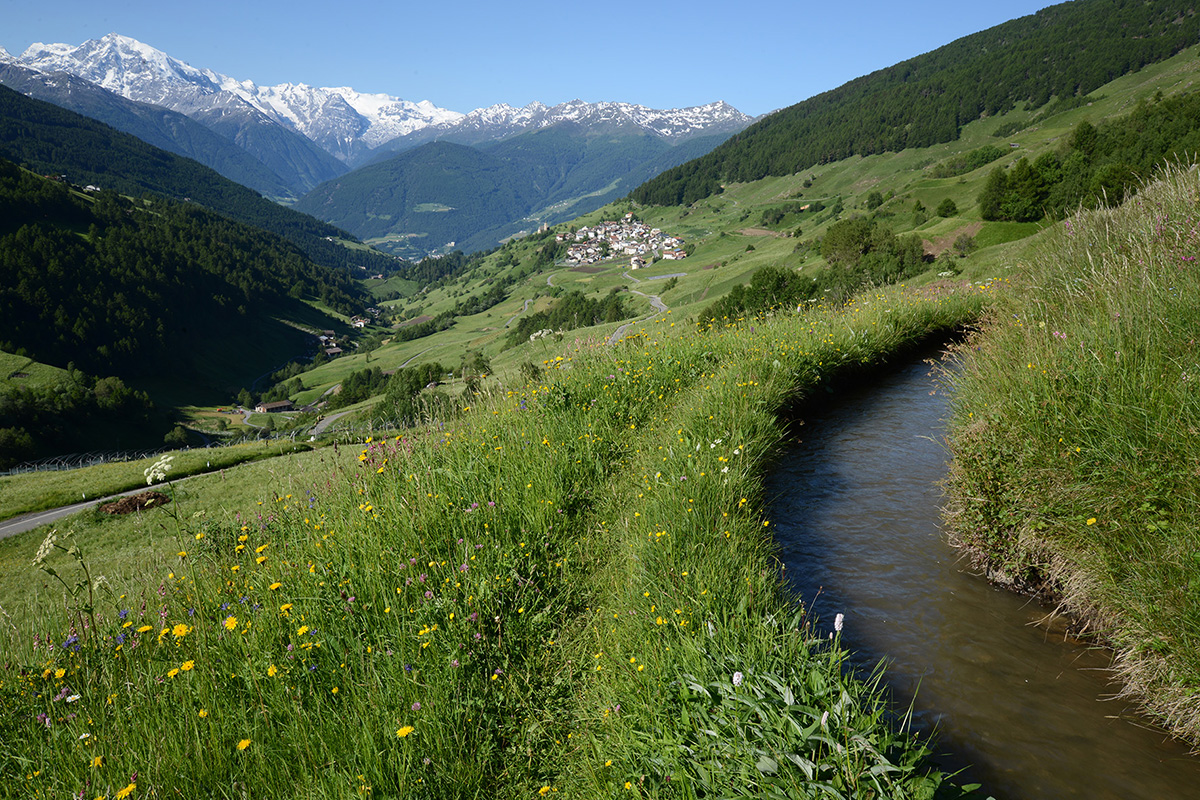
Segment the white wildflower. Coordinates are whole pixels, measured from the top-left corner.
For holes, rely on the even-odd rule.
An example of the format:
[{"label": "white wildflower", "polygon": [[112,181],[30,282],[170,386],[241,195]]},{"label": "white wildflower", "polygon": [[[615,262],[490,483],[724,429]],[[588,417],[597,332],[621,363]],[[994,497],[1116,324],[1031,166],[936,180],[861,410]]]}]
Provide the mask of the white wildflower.
[{"label": "white wildflower", "polygon": [[167,472],[171,469],[171,462],[174,456],[170,454],[165,454],[156,463],[144,470],[144,475],[149,486],[166,479]]},{"label": "white wildflower", "polygon": [[840,632],[843,630],[844,614],[838,613],[835,617],[834,627],[835,631]]},{"label": "white wildflower", "polygon": [[51,530],[46,537],[40,546],[35,558],[33,562],[33,566],[40,566],[45,559],[50,555],[57,539],[57,530]]},{"label": "white wildflower", "polygon": [[733,675],[733,684],[735,687],[739,687],[742,685],[744,678],[743,673],[739,671],[735,671]]}]

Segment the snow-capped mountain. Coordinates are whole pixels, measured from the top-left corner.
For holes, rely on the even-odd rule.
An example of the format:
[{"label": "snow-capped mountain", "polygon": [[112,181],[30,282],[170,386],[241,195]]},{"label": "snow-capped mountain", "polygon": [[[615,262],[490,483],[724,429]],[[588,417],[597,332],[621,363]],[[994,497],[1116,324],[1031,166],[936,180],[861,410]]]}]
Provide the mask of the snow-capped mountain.
[{"label": "snow-capped mountain", "polygon": [[[681,109],[657,110],[629,103],[572,101],[551,106],[536,101],[518,109],[502,103],[465,114],[383,93],[363,93],[348,87],[320,87],[288,83],[267,87],[188,64],[134,39],[114,33],[78,45],[33,43],[16,59],[0,50],[0,83],[80,111],[180,153],[191,154],[218,171],[277,199],[298,201],[298,208],[332,184],[360,186],[378,179],[397,185],[405,180],[433,193],[387,215],[395,224],[384,239],[420,243],[399,255],[417,257],[453,240],[484,248],[527,227],[587,212],[667,168],[699,156],[754,120],[723,102]],[[479,204],[463,199],[487,194],[495,188],[502,200],[489,218],[426,213],[427,207],[474,208]],[[172,111],[202,125],[245,158],[240,160],[167,115]],[[338,212],[333,202],[313,205],[312,213],[331,221]],[[456,163],[456,181],[444,181],[445,164],[438,158]],[[375,234],[346,223],[347,230],[366,236]],[[462,190],[455,196],[438,194],[443,190]],[[409,157],[405,151],[429,144]],[[353,167],[358,178],[343,177]],[[360,174],[383,163],[381,170]]]},{"label": "snow-capped mountain", "polygon": [[700,132],[719,132],[729,129],[739,129],[752,122],[750,118],[722,101],[701,106],[681,109],[656,110],[639,105],[617,102],[587,103],[577,99],[551,107],[536,102],[519,109],[502,104],[470,112],[458,121],[438,127],[460,131],[508,129],[500,138],[565,122],[600,125],[607,124],[634,125],[673,143]]},{"label": "snow-capped mountain", "polygon": [[299,134],[351,167],[366,160],[372,151],[393,152],[445,137],[464,144],[491,141],[565,122],[587,125],[634,125],[675,144],[700,133],[727,133],[741,129],[754,120],[723,102],[682,109],[657,110],[620,102],[585,103],[580,99],[550,107],[537,102],[518,109],[503,103],[464,114],[439,107],[428,101],[414,102],[386,94],[361,93],[349,87],[314,87],[302,84],[263,86],[190,65],[134,39],[114,33],[78,45],[34,43],[17,59],[22,65],[45,72],[63,71],[93,82],[131,100],[163,106],[195,118],[240,142],[243,129],[273,122]]},{"label": "snow-capped mountain", "polygon": [[385,94],[359,93],[347,87],[319,88],[296,83],[261,87],[248,80],[240,80],[206,69],[199,69],[129,37],[113,33],[78,45],[33,43],[20,57],[22,64],[43,71],[63,71],[91,81],[132,100],[163,106],[190,116],[239,113],[261,124],[258,114],[299,133],[342,161],[350,161],[359,153],[428,125],[453,122],[463,115],[426,102],[415,103]]},{"label": "snow-capped mountain", "polygon": [[695,136],[713,134],[730,134],[746,127],[755,120],[722,101],[681,109],[655,110],[640,105],[617,102],[588,103],[577,99],[551,107],[535,102],[523,107],[500,104],[471,111],[455,121],[429,125],[380,145],[379,153],[399,152],[430,141],[443,139],[462,144],[477,144],[505,139],[524,133],[565,123],[598,128],[638,128],[675,145]]}]

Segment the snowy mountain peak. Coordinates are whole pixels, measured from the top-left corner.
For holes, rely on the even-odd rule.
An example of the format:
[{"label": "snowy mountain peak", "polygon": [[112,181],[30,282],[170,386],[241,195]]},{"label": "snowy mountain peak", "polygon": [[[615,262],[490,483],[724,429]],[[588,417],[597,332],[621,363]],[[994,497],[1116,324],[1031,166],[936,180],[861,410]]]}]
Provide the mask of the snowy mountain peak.
[{"label": "snowy mountain peak", "polygon": [[18,59],[26,66],[43,71],[62,71],[81,77],[132,100],[160,105],[189,115],[210,112],[214,107],[253,110],[307,137],[344,161],[359,152],[426,126],[457,121],[462,115],[439,107],[427,101],[415,103],[388,95],[359,93],[348,87],[321,88],[300,84],[283,84],[262,88],[248,80],[240,80],[208,70],[195,68],[135,39],[114,33],[76,45],[35,43]]},{"label": "snowy mountain peak", "polygon": [[566,122],[626,125],[635,126],[672,141],[710,130],[731,131],[747,126],[753,120],[721,100],[701,106],[681,109],[655,110],[640,105],[616,102],[587,103],[579,98],[550,107],[536,101],[522,108],[515,108],[503,103],[472,111],[453,123],[440,125],[439,135],[495,129],[494,138],[501,138]]},{"label": "snowy mountain peak", "polygon": [[244,127],[274,123],[299,134],[342,161],[354,164],[387,143],[419,137],[422,142],[450,135],[471,143],[496,140],[566,122],[611,127],[635,126],[674,143],[701,133],[733,132],[753,121],[722,101],[690,108],[661,110],[620,102],[589,103],[577,98],[551,107],[537,101],[518,108],[502,103],[463,114],[438,107],[429,101],[411,102],[388,94],[359,92],[349,87],[315,87],[302,83],[265,86],[192,66],[138,40],[115,33],[77,45],[34,43],[16,61],[22,65],[43,72],[67,72],[132,100],[163,106],[211,125],[227,125],[236,117]]}]

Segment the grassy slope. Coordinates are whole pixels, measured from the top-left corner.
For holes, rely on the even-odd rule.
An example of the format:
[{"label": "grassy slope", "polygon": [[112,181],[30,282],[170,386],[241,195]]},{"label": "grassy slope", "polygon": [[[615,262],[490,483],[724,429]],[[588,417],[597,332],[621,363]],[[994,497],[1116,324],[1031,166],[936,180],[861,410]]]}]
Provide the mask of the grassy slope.
[{"label": "grassy slope", "polygon": [[[759,517],[759,476],[780,435],[775,411],[842,371],[867,369],[907,345],[978,315],[983,296],[973,291],[937,296],[890,291],[840,309],[819,309],[748,330],[699,335],[658,316],[616,348],[563,342],[541,381],[475,397],[471,410],[435,429],[364,446],[354,468],[330,459],[313,472],[277,471],[265,508],[231,523],[227,512],[193,516],[198,494],[159,510],[158,552],[169,554],[150,578],[123,581],[142,565],[111,569],[80,652],[35,649],[25,624],[9,630],[0,682],[3,780],[29,794],[74,792],[87,778],[114,792],[136,771],[139,791],[209,791],[233,778],[251,794],[357,795],[368,785],[375,795],[527,797],[543,788],[573,796],[685,796],[719,789],[749,796],[767,788],[793,796],[821,785],[863,797],[909,797],[933,790],[942,778],[921,764],[922,746],[894,736],[878,696],[842,673],[840,652],[797,615],[770,557],[769,524]],[[86,552],[118,548],[99,522],[83,520],[78,536]],[[67,620],[60,612],[38,616],[36,632],[61,643]],[[12,544],[15,563],[32,561],[37,535]],[[70,719],[59,710],[64,686],[82,694]],[[71,583],[78,569],[60,552],[49,562]],[[31,718],[42,710],[53,718],[49,728]],[[746,765],[732,776],[717,763]]]},{"label": "grassy slope", "polygon": [[1057,597],[1114,646],[1127,689],[1191,742],[1200,741],[1200,615],[1197,611],[1200,594],[1200,395],[1196,390],[1200,320],[1194,307],[1200,281],[1195,262],[1200,255],[1200,178],[1193,167],[1145,190],[1122,209],[1079,216],[1056,228],[1025,261],[1015,292],[996,308],[979,334],[961,352],[966,367],[956,381],[952,434],[955,459],[950,485],[952,533],[996,579]]},{"label": "grassy slope", "polygon": [[[43,471],[0,477],[0,521],[26,513],[65,506],[90,498],[97,499],[145,485],[145,470],[157,461],[159,455],[131,461],[107,463],[82,469],[63,471]],[[308,450],[308,445],[279,440],[275,441],[251,442],[220,448],[193,450],[175,453],[171,477],[176,479],[213,470],[219,470],[249,461],[255,461]]]},{"label": "grassy slope", "polygon": [[[642,220],[684,237],[696,247],[694,255],[682,262],[660,262],[648,270],[630,274],[644,282],[637,285],[625,277],[628,259],[615,260],[599,273],[574,272],[559,266],[542,268],[515,286],[507,300],[480,315],[462,319],[451,329],[422,339],[388,345],[370,354],[344,356],[303,376],[306,392],[293,398],[307,403],[353,371],[370,365],[392,370],[414,358],[456,366],[466,348],[482,351],[504,381],[522,361],[542,362],[541,344],[502,351],[504,323],[521,312],[527,299],[532,312],[547,303],[547,277],[565,290],[578,289],[599,296],[615,285],[653,294],[664,285],[645,282],[647,276],[685,272],[678,285],[662,298],[679,322],[695,316],[737,283],[748,283],[754,269],[769,264],[810,270],[824,268],[820,256],[796,252],[797,242],[817,240],[834,220],[829,209],[840,196],[848,214],[865,212],[866,195],[873,190],[895,195],[879,210],[898,234],[915,231],[932,243],[978,227],[975,237],[982,250],[953,266],[965,275],[1002,276],[1009,267],[1011,247],[994,248],[1037,231],[1039,225],[981,221],[975,200],[990,170],[1024,156],[1032,160],[1057,144],[1080,120],[1098,121],[1127,112],[1141,99],[1161,90],[1166,96],[1187,89],[1197,77],[1200,48],[1192,48],[1178,56],[1113,82],[1097,92],[1094,104],[1064,112],[1001,140],[991,134],[1009,121],[1030,119],[1031,114],[1023,110],[966,125],[959,141],[928,148],[816,166],[795,175],[728,187],[725,193],[690,207],[632,208],[622,200],[579,218],[572,225],[590,224],[634,209]],[[481,268],[450,285],[384,304],[414,310],[407,316],[436,315],[467,295],[486,292],[485,281],[500,273],[492,255]],[[965,175],[943,179],[928,179],[926,167],[987,144],[1005,146],[1011,143],[1019,145],[1002,159]],[[818,199],[828,207],[823,212],[792,217],[770,235],[742,233],[761,226],[762,210],[786,205],[799,192],[798,204]],[[946,198],[954,199],[960,214],[948,220],[933,216],[934,209]],[[525,241],[512,244],[521,265],[532,262],[536,243]],[[928,210],[929,220],[914,226],[912,207],[917,200]],[[642,314],[653,313],[648,301],[634,295],[631,304]],[[607,326],[579,336],[602,336],[617,326]],[[803,230],[799,240],[788,236],[798,226]]]}]

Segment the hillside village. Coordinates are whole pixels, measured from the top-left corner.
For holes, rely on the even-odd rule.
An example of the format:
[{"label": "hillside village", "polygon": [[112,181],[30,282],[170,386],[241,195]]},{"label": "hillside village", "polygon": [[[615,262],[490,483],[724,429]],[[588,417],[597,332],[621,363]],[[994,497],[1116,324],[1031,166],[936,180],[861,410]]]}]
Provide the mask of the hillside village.
[{"label": "hillside village", "polygon": [[557,234],[555,238],[558,243],[570,242],[565,263],[572,266],[593,264],[614,256],[625,255],[630,256],[630,269],[639,269],[657,257],[668,260],[680,260],[686,257],[681,238],[668,235],[635,219],[632,213],[627,213],[620,222],[604,221],[592,226],[584,226],[574,231]]}]

